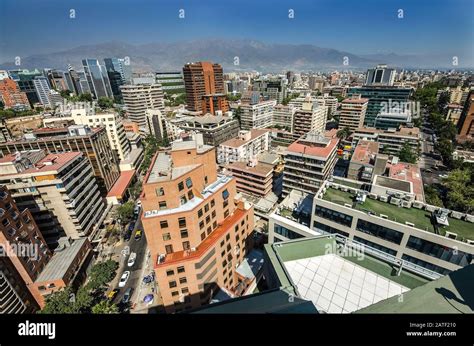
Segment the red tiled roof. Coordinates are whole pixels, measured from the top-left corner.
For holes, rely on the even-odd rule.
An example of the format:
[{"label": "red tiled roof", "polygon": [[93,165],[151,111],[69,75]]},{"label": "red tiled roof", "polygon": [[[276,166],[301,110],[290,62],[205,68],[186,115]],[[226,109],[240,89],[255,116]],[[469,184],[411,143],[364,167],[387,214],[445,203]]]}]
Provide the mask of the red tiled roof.
[{"label": "red tiled roof", "polygon": [[328,144],[327,146],[323,147],[312,147],[308,145],[300,144],[299,139],[290,145],[287,149],[288,152],[291,152],[327,158],[330,155],[332,151],[336,149],[339,139],[334,137]]},{"label": "red tiled roof", "polygon": [[421,174],[418,165],[401,162],[394,165],[389,165],[389,177],[395,179],[411,182],[413,187],[413,191],[415,194],[417,200],[423,200],[423,184]]},{"label": "red tiled roof", "polygon": [[126,171],[121,172],[119,177],[108,193],[106,197],[122,197],[130,184],[135,173],[135,170],[130,170]]}]

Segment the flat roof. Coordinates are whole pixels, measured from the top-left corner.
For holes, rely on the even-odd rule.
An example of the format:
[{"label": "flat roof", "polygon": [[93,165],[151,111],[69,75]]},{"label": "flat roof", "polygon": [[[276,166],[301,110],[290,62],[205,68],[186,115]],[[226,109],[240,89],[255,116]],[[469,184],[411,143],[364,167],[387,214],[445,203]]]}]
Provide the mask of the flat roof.
[{"label": "flat roof", "polygon": [[421,175],[420,169],[417,164],[413,164],[400,162],[396,164],[388,164],[389,168],[389,177],[395,179],[410,182],[412,183],[413,192],[416,196],[416,199],[424,202],[424,194],[423,183]]},{"label": "flat roof", "polygon": [[60,251],[56,250],[53,255],[51,259],[35,281],[36,283],[55,280],[63,278],[69,268],[71,264],[76,258],[78,254],[81,250],[85,242],[89,240],[86,238],[80,238],[73,241],[71,245],[67,247]]},{"label": "flat roof", "polygon": [[39,161],[33,166],[19,173],[20,174],[31,174],[48,172],[55,171],[59,171],[62,167],[66,166],[69,162],[80,156],[82,156],[82,152],[67,152],[65,153],[49,154]]},{"label": "flat roof", "polygon": [[120,172],[120,176],[119,177],[112,187],[108,193],[106,197],[123,197],[135,174],[135,170],[127,170],[129,171],[124,171]]},{"label": "flat roof", "polygon": [[251,129],[250,131],[251,135],[249,140],[240,139],[239,137],[233,138],[222,143],[221,142],[221,146],[234,147],[239,147],[248,143],[260,136],[261,136],[270,131],[269,129]]},{"label": "flat roof", "polygon": [[377,154],[379,150],[379,144],[380,143],[371,141],[361,140],[356,147],[352,156],[351,161],[351,162],[355,162],[359,163],[366,164],[370,163],[371,159],[375,157],[372,157]]},{"label": "flat roof", "polygon": [[296,153],[315,156],[323,158],[327,158],[336,148],[339,141],[339,138],[333,138],[331,139],[321,135],[318,136],[314,134],[309,133],[304,137],[297,140],[293,143],[287,148],[287,152]]},{"label": "flat roof", "polygon": [[256,175],[265,177],[269,175],[273,172],[273,165],[272,165],[265,163],[259,162],[254,166],[250,166],[245,162],[237,161],[224,166],[226,168],[230,170],[236,170],[244,172],[247,172]]}]

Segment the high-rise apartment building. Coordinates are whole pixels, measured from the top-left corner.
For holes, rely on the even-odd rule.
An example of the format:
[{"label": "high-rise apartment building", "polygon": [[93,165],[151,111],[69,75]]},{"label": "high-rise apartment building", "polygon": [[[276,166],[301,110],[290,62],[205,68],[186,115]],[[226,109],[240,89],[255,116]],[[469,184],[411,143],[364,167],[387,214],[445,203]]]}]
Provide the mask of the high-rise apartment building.
[{"label": "high-rise apartment building", "polygon": [[239,161],[246,162],[256,158],[261,153],[269,150],[270,142],[269,130],[263,129],[253,129],[249,131],[245,130],[241,130],[236,138],[233,138],[220,144],[217,149],[217,162],[220,164],[226,164]]},{"label": "high-rise apartment building", "polygon": [[287,148],[284,158],[285,163],[283,181],[283,194],[288,195],[291,190],[296,190],[306,193],[315,194],[321,184],[325,180],[332,174],[337,158],[337,147],[339,140],[338,138],[329,138],[320,133],[309,132],[304,136],[296,141]]},{"label": "high-rise apartment building", "polygon": [[29,210],[25,209],[20,210],[6,186],[0,185],[0,221],[2,225],[0,229],[0,243],[1,247],[0,266],[0,313],[30,313],[37,309],[41,302],[41,298],[38,291],[34,287],[33,283],[47,264],[52,255]]},{"label": "high-rise apartment building", "polygon": [[7,186],[19,207],[29,209],[37,221],[43,235],[49,245],[56,244],[61,236],[66,236],[74,239],[89,235],[105,208],[104,202],[100,195],[99,188],[89,161],[81,152],[76,152],[49,154],[45,156],[42,150],[30,152],[11,154],[2,158],[0,164],[0,183]]},{"label": "high-rise apartment building", "polygon": [[196,62],[187,64],[183,68],[183,73],[185,89],[186,93],[187,105],[188,110],[195,111],[203,111],[202,104],[203,106],[202,99],[204,95],[223,94],[224,92],[223,70],[220,64],[209,62]]},{"label": "high-rise apartment building", "polygon": [[316,102],[315,104],[313,100],[309,95],[303,103],[301,108],[296,109],[293,118],[293,124],[292,129],[294,134],[299,135],[303,135],[309,132],[323,133],[325,129],[326,121],[326,108],[319,106]]},{"label": "high-rise apartment building", "polygon": [[229,111],[229,104],[227,98],[225,94],[212,94],[210,95],[204,95],[202,98],[202,113],[205,114],[209,113],[215,115],[217,111],[224,113]]},{"label": "high-rise apartment building", "polygon": [[474,137],[474,91],[471,91],[468,96],[464,105],[460,120],[459,119],[458,125],[459,135],[463,136],[467,136]]},{"label": "high-rise apartment building", "polygon": [[81,151],[89,161],[94,169],[94,173],[98,180],[99,186],[104,194],[112,187],[120,175],[118,159],[109,142],[107,132],[105,128],[101,127],[91,129],[87,126],[81,125],[74,125],[69,127],[59,128],[45,128],[35,131],[24,139],[0,143],[0,150],[3,156],[24,151],[40,149],[52,154],[76,151]]},{"label": "high-rise apartment building", "polygon": [[377,65],[377,67],[373,69],[369,69],[367,72],[367,76],[366,80],[365,85],[369,86],[372,85],[377,85],[392,86],[395,80],[396,70],[392,68],[388,68],[387,65]]},{"label": "high-rise apartment building", "polygon": [[117,58],[105,58],[104,61],[108,76],[110,81],[112,92],[115,98],[121,99],[120,86],[126,84],[131,83],[131,69],[128,60]]},{"label": "high-rise apartment building", "polygon": [[143,192],[140,198],[143,208],[142,221],[153,263],[157,281],[166,312],[177,312],[208,304],[220,288],[231,295],[236,292],[239,285],[236,269],[243,259],[248,247],[247,238],[254,228],[253,207],[244,201],[236,200],[236,183],[233,177],[217,174],[215,151],[213,147],[203,144],[201,135],[194,138],[187,138],[173,142],[170,152],[161,152],[156,155],[144,180]]},{"label": "high-rise apartment building", "polygon": [[164,113],[164,96],[162,88],[160,84],[140,84],[136,85],[124,85],[120,87],[124,104],[126,109],[129,120],[136,123],[139,125],[141,132],[146,133],[148,132],[146,117],[146,110],[153,109],[157,109]]},{"label": "high-rise apartment building", "polygon": [[39,101],[43,106],[47,107],[52,108],[52,106],[50,98],[50,91],[51,89],[47,78],[43,76],[38,76],[33,79],[33,82],[39,99]]},{"label": "high-rise apartment building", "polygon": [[26,69],[19,70],[10,70],[9,73],[12,80],[16,81],[21,91],[25,93],[31,106],[39,102],[38,96],[34,84],[34,78],[38,76],[43,76],[43,74],[37,69],[30,71]]},{"label": "high-rise apartment building", "polygon": [[339,128],[343,128],[348,127],[351,132],[352,132],[359,128],[363,127],[367,107],[369,100],[358,96],[353,96],[355,97],[348,98],[342,101],[341,106],[340,118],[339,123]]},{"label": "high-rise apartment building", "polygon": [[293,120],[296,109],[293,105],[283,105],[279,104],[274,107],[273,112],[273,126],[279,128],[283,128],[292,133],[293,127]]},{"label": "high-rise apartment building", "polygon": [[261,94],[265,100],[276,100],[277,103],[281,103],[285,99],[287,95],[287,87],[285,79],[281,78],[257,79],[252,82],[252,91],[255,91]]},{"label": "high-rise apartment building", "polygon": [[89,86],[90,91],[95,99],[102,97],[113,98],[113,93],[111,87],[110,81],[108,75],[105,65],[100,64],[99,60],[95,59],[83,59],[82,63],[84,70]]},{"label": "high-rise apartment building", "polygon": [[184,82],[183,75],[181,71],[177,71],[173,72],[156,72],[156,82],[162,85],[163,90],[165,94],[169,95],[181,93],[185,93],[185,87]]},{"label": "high-rise apartment building", "polygon": [[17,83],[13,80],[9,78],[4,79],[0,80],[0,100],[4,105],[4,109],[15,108],[21,108],[30,109],[30,105],[26,93],[21,91]]},{"label": "high-rise apartment building", "polygon": [[240,116],[241,124],[241,128],[244,130],[250,130],[256,128],[268,128],[272,126],[273,120],[273,110],[276,105],[277,101],[275,100],[262,101],[257,99],[249,102],[242,101],[240,108],[242,112]]}]

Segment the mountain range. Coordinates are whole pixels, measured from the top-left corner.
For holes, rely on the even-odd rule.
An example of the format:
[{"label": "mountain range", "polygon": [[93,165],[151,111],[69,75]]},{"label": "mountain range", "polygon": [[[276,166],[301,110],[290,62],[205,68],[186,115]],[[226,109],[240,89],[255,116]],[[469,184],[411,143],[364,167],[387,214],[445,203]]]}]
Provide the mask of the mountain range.
[{"label": "mountain range", "polygon": [[[69,63],[78,70],[82,70],[81,58],[129,57],[134,72],[180,70],[185,63],[196,61],[212,61],[220,63],[226,71],[248,71],[253,70],[265,72],[279,72],[289,70],[300,71],[346,69],[365,69],[380,63],[386,63],[393,67],[408,68],[430,68],[441,67],[450,68],[452,57],[445,54],[429,55],[399,55],[395,53],[358,55],[329,48],[323,48],[309,44],[272,44],[251,40],[237,40],[209,39],[168,43],[153,43],[136,45],[120,42],[111,42],[79,46],[71,49],[43,54],[32,55],[22,58],[20,68],[52,68],[65,69]],[[12,62],[5,62],[0,65],[0,69],[15,69],[19,68]],[[465,64],[461,58],[458,67],[467,67],[473,65]],[[343,65],[343,61],[348,61],[348,65]]]}]

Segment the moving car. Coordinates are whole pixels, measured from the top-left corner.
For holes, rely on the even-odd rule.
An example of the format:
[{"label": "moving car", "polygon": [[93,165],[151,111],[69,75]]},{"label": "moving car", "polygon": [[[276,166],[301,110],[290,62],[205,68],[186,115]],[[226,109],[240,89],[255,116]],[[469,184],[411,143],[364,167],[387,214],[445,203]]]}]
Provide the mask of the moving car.
[{"label": "moving car", "polygon": [[131,287],[126,290],[122,299],[122,303],[126,304],[130,302],[133,291],[133,287],[132,289]]},{"label": "moving car", "polygon": [[114,289],[110,292],[109,293],[107,296],[107,297],[109,300],[113,300],[117,295],[120,290],[117,288]]},{"label": "moving car", "polygon": [[134,265],[136,258],[136,253],[134,252],[132,252],[129,257],[127,265],[129,266],[127,267],[132,267]]},{"label": "moving car", "polygon": [[120,279],[119,285],[117,286],[122,287],[124,287],[125,286],[127,281],[128,281],[130,275],[130,271],[125,271],[122,275]]},{"label": "moving car", "polygon": [[137,230],[135,234],[134,240],[135,239],[137,241],[141,239],[142,237],[142,230]]}]

